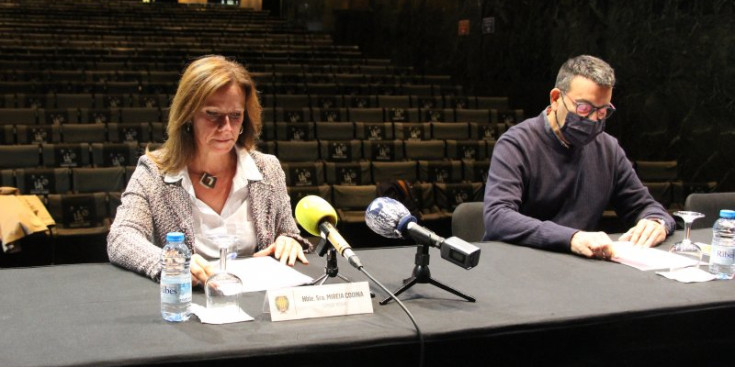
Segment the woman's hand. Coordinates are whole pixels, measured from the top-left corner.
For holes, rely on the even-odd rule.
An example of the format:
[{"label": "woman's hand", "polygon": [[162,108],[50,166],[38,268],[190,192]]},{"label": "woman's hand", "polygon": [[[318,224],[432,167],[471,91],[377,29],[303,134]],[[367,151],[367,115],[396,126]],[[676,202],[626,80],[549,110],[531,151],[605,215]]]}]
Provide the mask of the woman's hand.
[{"label": "woman's hand", "polygon": [[273,256],[282,263],[290,266],[294,265],[297,259],[305,264],[309,263],[304,254],[301,244],[292,238],[287,236],[278,236],[275,242],[266,248],[254,254],[255,257],[262,256]]},{"label": "woman's hand", "polygon": [[190,270],[192,278],[192,286],[196,286],[200,284],[204,284],[209,277],[215,272],[214,269],[208,261],[198,254],[194,254],[191,259],[191,263]]}]

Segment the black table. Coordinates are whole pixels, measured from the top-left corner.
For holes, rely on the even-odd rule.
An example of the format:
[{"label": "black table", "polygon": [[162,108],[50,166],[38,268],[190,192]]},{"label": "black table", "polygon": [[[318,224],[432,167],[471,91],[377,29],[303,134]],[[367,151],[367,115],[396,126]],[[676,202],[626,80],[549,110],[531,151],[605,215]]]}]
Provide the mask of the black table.
[{"label": "black table", "polygon": [[[683,284],[618,264],[492,242],[483,243],[479,267],[466,271],[440,258],[438,249],[431,249],[431,268],[433,277],[478,299],[473,304],[428,284],[418,284],[401,296],[425,333],[427,366],[496,365],[659,365],[663,363],[701,365],[720,363],[731,364],[735,302],[735,282],[719,281],[696,284]],[[414,327],[396,303],[378,306],[382,291],[374,301],[374,314],[281,322],[270,322],[270,315],[262,313],[264,292],[245,295],[243,308],[257,319],[253,322],[224,325],[204,325],[195,320],[179,324],[167,323],[160,318],[158,283],[108,264],[84,264],[76,265],[0,270],[0,366],[198,365],[206,360],[208,365],[286,366],[291,365],[385,365],[418,366],[419,347]],[[357,252],[368,270],[390,289],[397,289],[413,269],[415,247],[362,250]],[[323,274],[324,259],[311,255],[311,265],[298,268],[313,277]],[[340,259],[340,273],[358,282],[366,278]],[[710,241],[711,229],[692,232],[695,239]],[[194,295],[194,302],[204,304],[204,295],[199,289]],[[668,243],[682,236],[679,232]]]}]

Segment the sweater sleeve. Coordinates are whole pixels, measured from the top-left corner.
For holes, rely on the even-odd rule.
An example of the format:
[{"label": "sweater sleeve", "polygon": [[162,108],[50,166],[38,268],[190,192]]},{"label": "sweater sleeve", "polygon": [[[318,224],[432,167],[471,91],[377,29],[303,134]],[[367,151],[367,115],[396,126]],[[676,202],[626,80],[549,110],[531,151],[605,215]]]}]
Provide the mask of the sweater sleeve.
[{"label": "sweater sleeve", "polygon": [[675,230],[675,222],[672,216],[668,213],[664,207],[653,198],[647,188],[643,185],[621,147],[618,144],[616,153],[617,159],[615,181],[615,188],[612,200],[613,205],[617,214],[623,219],[625,223],[632,226],[640,220],[646,218],[659,218],[664,220],[667,229],[667,233],[670,234]]},{"label": "sweater sleeve", "polygon": [[145,165],[139,165],[133,174],[126,189],[121,198],[121,204],[117,210],[116,216],[107,238],[107,251],[110,262],[125,268],[145,275],[155,280],[160,276],[160,265],[159,261],[161,249],[152,243],[151,239],[154,231],[151,210],[149,204],[145,182],[150,178],[151,173]]},{"label": "sweater sleeve", "polygon": [[571,237],[579,230],[547,221],[542,221],[520,213],[524,188],[524,176],[528,167],[523,150],[517,142],[507,137],[501,137],[495,145],[486,185],[484,200],[484,220],[486,232],[484,240],[495,240],[544,249],[559,251],[570,251],[570,245]]}]

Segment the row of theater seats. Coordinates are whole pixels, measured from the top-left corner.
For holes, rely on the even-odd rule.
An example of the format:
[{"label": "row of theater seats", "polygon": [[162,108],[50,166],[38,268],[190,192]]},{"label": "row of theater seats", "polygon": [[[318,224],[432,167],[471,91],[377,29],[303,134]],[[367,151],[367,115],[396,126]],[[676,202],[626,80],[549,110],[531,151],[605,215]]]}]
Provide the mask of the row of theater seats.
[{"label": "row of theater seats", "polygon": [[[265,143],[276,141],[305,141],[318,140],[325,144],[329,141],[360,140],[483,140],[495,141],[507,128],[507,124],[452,122],[448,123],[438,122],[425,123],[355,122],[264,122],[261,138]],[[76,123],[29,125],[24,124],[4,125],[0,124],[0,144],[13,145],[40,143],[100,143],[109,142],[113,143],[132,142],[146,143],[151,142],[160,143],[165,140],[165,124],[160,122],[142,123],[100,123],[82,124]]]},{"label": "row of theater seats", "polygon": [[[281,162],[286,178],[286,184],[291,187],[298,187],[332,185],[355,186],[364,185],[374,185],[386,182],[392,182],[398,178],[411,182],[455,183],[474,182],[485,182],[489,165],[489,160],[442,160],[422,161],[378,162],[363,161],[355,162]],[[135,165],[121,166],[99,167],[67,167],[33,168],[0,169],[0,186],[16,187],[24,194],[44,195],[53,194],[88,193],[114,191],[123,191],[135,168]]]},{"label": "row of theater seats", "polygon": [[[313,107],[277,108],[264,107],[261,114],[263,122],[349,122],[474,122],[484,124],[503,123],[509,125],[522,121],[524,114],[522,110],[427,108],[406,108],[400,107],[384,108],[380,107],[328,108]],[[169,108],[149,107],[121,107],[83,108],[69,107],[71,108],[0,108],[0,125],[20,125],[82,123],[110,123],[168,122]]]},{"label": "row of theater seats", "polygon": [[[277,155],[282,162],[356,162],[364,160],[379,162],[460,160],[486,160],[492,156],[494,141],[476,140],[383,140],[343,140],[321,141],[276,141],[260,142],[258,148],[262,152]],[[139,157],[145,149],[155,150],[159,143],[86,143],[0,145],[0,169],[10,168],[65,167],[104,167],[134,165]]]},{"label": "row of theater seats", "polygon": [[[93,192],[89,193],[65,194],[51,194],[39,196],[57,223],[55,231],[59,236],[74,235],[104,234],[108,231],[121,201],[121,192]],[[440,220],[450,218],[453,210],[462,202],[481,201],[484,194],[484,183],[478,182],[469,183],[414,183],[410,188],[416,209],[415,214],[423,221]],[[315,186],[288,187],[292,208],[306,195],[318,195],[329,201],[335,208],[342,223],[364,223],[364,212],[369,203],[381,194],[378,185],[320,185]]]}]

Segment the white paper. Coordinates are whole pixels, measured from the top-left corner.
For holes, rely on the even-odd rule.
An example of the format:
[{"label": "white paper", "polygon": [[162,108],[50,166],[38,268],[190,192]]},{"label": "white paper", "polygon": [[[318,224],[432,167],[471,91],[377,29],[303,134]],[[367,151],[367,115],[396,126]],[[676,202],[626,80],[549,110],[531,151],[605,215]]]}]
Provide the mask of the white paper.
[{"label": "white paper", "polygon": [[191,306],[191,310],[199,319],[202,323],[215,324],[223,324],[250,321],[255,319],[238,307],[236,310],[229,310],[218,309],[212,310],[198,304],[192,303]]},{"label": "white paper", "polygon": [[[314,279],[288,266],[283,264],[269,256],[264,256],[232,260],[228,260],[227,265],[227,271],[237,276],[243,281],[243,293],[261,291],[302,285],[310,283]],[[217,261],[213,261],[211,266],[218,267]]]},{"label": "white paper", "polygon": [[658,249],[636,246],[629,242],[614,242],[612,247],[613,253],[612,261],[633,267],[644,271],[666,269],[666,270],[684,268],[698,265],[697,260]]},{"label": "white paper", "polygon": [[696,267],[690,267],[688,268],[678,269],[671,271],[665,271],[657,272],[657,274],[661,275],[669,279],[672,279],[683,283],[702,282],[710,281],[715,279],[715,275]]}]

